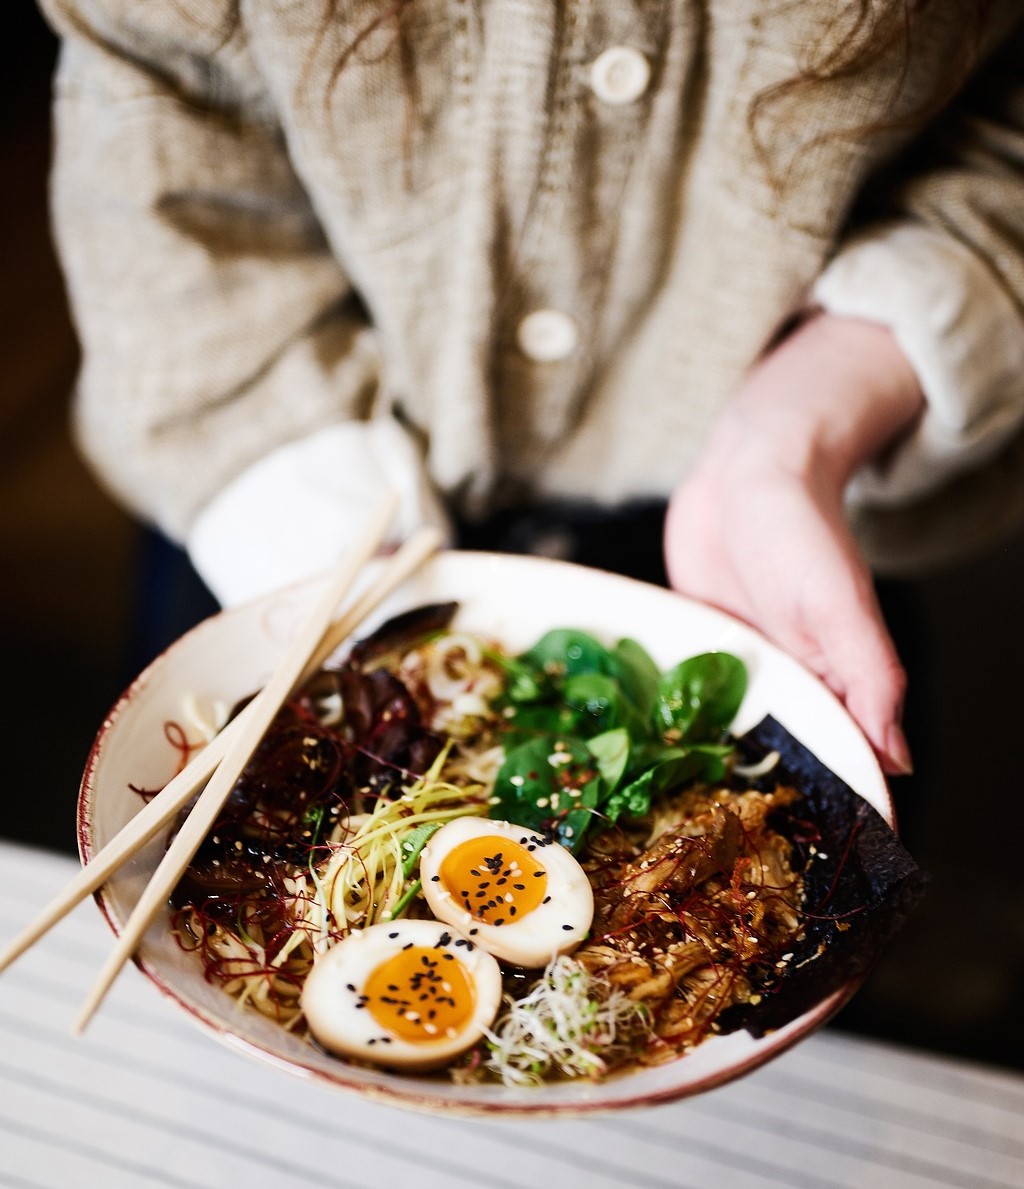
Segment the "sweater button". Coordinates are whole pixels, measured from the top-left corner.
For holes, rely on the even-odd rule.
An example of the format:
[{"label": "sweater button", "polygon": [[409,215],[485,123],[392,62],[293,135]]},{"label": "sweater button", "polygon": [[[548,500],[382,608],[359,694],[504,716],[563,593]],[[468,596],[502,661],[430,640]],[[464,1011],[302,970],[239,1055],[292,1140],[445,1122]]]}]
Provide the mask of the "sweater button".
[{"label": "sweater button", "polygon": [[613,46],[601,53],[592,63],[590,71],[590,85],[596,96],[603,102],[610,105],[624,105],[635,101],[646,91],[650,78],[650,66],[646,57],[637,49],[627,46]]},{"label": "sweater button", "polygon": [[575,349],[579,340],[579,332],[575,321],[566,313],[553,309],[541,309],[532,312],[522,319],[517,328],[517,341],[520,349],[526,357],[536,362],[556,362],[566,359]]}]

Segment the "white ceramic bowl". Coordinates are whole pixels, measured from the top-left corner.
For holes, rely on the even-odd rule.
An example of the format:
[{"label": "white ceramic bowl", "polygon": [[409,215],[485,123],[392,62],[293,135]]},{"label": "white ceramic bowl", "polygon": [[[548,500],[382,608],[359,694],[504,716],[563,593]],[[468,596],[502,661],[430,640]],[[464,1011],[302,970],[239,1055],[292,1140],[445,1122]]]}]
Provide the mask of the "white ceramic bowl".
[{"label": "white ceramic bowl", "polygon": [[[893,824],[893,811],[885,780],[868,743],[836,698],[810,672],[743,624],[719,612],[659,588],[603,572],[538,558],[452,551],[435,557],[356,634],[362,635],[394,612],[426,602],[459,600],[458,625],[498,639],[514,651],[527,647],[552,626],[577,626],[610,641],[629,635],[643,643],[664,668],[698,652],[731,651],[746,661],[751,681],[733,729],[742,733],[769,712]],[[220,1040],[292,1073],[405,1106],[428,1110],[515,1114],[575,1114],[671,1100],[708,1089],[764,1063],[825,1022],[857,988],[849,984],[783,1028],[759,1040],[742,1031],[706,1040],[687,1057],[602,1082],[574,1081],[524,1089],[490,1085],[455,1086],[441,1076],[414,1076],[357,1068],[326,1055],[253,1011],[242,1010],[223,991],[205,982],[197,959],[180,951],[163,916],[148,931],[138,957],[139,967],[152,982]],[[183,699],[189,694],[230,704],[264,684],[321,588],[315,581],[213,617],[197,625],[150,665],[122,696],[99,731],[84,774],[79,803],[79,840],[83,861],[99,851],[141,806],[135,788],[159,788],[174,774],[180,755],[165,735],[165,724],[182,719]],[[119,931],[158,860],[165,841],[157,838],[109,881],[97,898],[114,932]]]}]

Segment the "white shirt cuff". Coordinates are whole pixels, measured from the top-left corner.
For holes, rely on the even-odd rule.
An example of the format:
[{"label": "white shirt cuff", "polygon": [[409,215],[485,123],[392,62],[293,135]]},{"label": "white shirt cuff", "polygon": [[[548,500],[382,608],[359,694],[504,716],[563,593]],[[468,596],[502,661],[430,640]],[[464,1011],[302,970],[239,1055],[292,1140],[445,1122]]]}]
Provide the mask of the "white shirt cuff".
[{"label": "white shirt cuff", "polygon": [[447,517],[428,481],[421,458],[408,435],[394,421],[382,419],[369,422],[346,422],[284,445],[240,474],[200,513],[185,541],[194,567],[223,606],[236,605],[318,573],[336,564],[353,544],[368,519],[389,491],[399,494],[399,507],[388,545],[397,543],[423,524],[433,524],[452,537]]},{"label": "white shirt cuff", "polygon": [[954,239],[926,226],[901,224],[875,229],[850,243],[822,273],[812,293],[813,301],[831,313],[888,325],[917,375],[926,399],[926,411],[910,435],[880,462],[864,467],[851,482],[846,498],[854,505],[884,507],[909,503],[931,492],[964,470],[974,469],[995,455],[1024,421],[1024,332],[1019,311],[995,274],[978,256]]}]

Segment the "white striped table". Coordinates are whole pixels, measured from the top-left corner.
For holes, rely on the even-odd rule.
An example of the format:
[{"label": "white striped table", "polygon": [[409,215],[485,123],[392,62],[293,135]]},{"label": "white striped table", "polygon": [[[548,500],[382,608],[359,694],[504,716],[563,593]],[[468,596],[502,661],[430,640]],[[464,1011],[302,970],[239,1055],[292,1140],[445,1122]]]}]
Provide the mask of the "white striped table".
[{"label": "white striped table", "polygon": [[[0,977],[0,1185],[20,1189],[142,1189],[154,1187],[281,1189],[304,1185],[355,1189],[408,1182],[418,1189],[548,1189],[679,1189],[712,1186],[734,1189],[866,1187],[885,1189],[1020,1189],[1024,1184],[1024,1077],[823,1030],[770,1064],[726,1087],[670,1105],[569,1121],[510,1121],[435,1117],[378,1104],[294,1078],[223,1046],[195,1027],[132,968],[123,973],[84,1038],[72,1039],[69,1025],[111,943],[110,932],[90,900]],[[73,859],[0,841],[0,944],[13,935],[75,872]]]}]

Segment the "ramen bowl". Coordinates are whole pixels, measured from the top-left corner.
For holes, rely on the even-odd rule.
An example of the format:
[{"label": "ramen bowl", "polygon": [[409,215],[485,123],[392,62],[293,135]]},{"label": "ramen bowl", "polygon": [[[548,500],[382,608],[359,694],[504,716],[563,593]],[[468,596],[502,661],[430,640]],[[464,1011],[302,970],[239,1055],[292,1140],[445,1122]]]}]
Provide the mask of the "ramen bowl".
[{"label": "ramen bowl", "polygon": [[[360,637],[399,611],[427,603],[457,601],[456,626],[500,642],[511,651],[526,649],[550,627],[578,627],[608,641],[630,636],[644,645],[661,668],[698,653],[720,650],[735,653],[747,666],[750,682],[732,729],[738,735],[771,715],[892,827],[895,820],[886,782],[870,746],[838,700],[805,668],[744,624],[718,611],[658,587],[577,565],[530,557],[451,551],[435,556],[358,630]],[[348,1092],[419,1110],[486,1114],[563,1116],[621,1109],[675,1099],[705,1091],[762,1065],[825,1023],[854,993],[862,976],[851,977],[786,1024],[760,1037],[744,1030],[713,1036],[678,1058],[597,1081],[565,1079],[522,1088],[493,1083],[456,1084],[443,1074],[407,1074],[349,1064],[237,1001],[206,980],[199,960],[176,943],[168,910],[152,921],[135,958],[146,978],[215,1039],[283,1071]],[[83,777],[79,802],[79,843],[83,862],[99,851],[141,808],[140,790],[159,790],[181,766],[181,737],[168,725],[182,722],[185,703],[231,706],[265,684],[316,601],[323,584],[317,579],[203,620],[148,666],[120,698],[97,734]],[[155,868],[167,841],[159,836],[117,871],[96,897],[114,933],[119,932]]]}]

